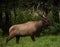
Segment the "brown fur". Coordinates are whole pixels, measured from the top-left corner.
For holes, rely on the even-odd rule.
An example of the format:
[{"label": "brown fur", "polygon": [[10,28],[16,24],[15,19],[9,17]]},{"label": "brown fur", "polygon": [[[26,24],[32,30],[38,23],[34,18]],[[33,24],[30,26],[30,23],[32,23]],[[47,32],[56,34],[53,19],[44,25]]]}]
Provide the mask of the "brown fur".
[{"label": "brown fur", "polygon": [[9,31],[9,35],[12,31],[13,32],[17,35],[19,34],[20,35],[30,35],[34,32],[35,32],[40,25],[41,28],[42,24],[42,21],[32,21],[22,24],[12,25],[14,26],[10,27]]}]

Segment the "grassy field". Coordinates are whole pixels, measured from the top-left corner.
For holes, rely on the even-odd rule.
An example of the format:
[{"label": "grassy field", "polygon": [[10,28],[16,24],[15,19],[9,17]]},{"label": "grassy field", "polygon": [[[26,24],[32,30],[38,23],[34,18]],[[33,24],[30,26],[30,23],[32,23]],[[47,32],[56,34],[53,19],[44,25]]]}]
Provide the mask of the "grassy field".
[{"label": "grassy field", "polygon": [[15,38],[14,38],[10,41],[9,41],[7,45],[5,45],[6,37],[0,37],[0,47],[60,47],[60,36],[58,35],[54,36],[56,35],[51,35],[47,36],[42,36],[38,38],[37,37],[35,42],[32,41],[30,37],[21,37],[20,42],[19,40],[19,44],[16,44]]}]

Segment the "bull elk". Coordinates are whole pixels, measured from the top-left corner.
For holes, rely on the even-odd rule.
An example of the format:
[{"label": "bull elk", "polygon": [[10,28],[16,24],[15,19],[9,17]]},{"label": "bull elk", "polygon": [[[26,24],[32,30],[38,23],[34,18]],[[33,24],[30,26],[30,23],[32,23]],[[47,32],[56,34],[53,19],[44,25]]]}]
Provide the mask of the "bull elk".
[{"label": "bull elk", "polygon": [[31,36],[31,38],[34,42],[35,41],[35,37],[39,34],[40,34],[42,29],[45,28],[50,25],[48,20],[43,14],[42,18],[43,16],[43,19],[39,21],[30,21],[22,24],[18,24],[14,25],[9,28],[9,35],[6,41],[6,45],[7,43],[7,42],[15,37],[16,37],[16,43],[19,43],[19,38],[25,36]]}]

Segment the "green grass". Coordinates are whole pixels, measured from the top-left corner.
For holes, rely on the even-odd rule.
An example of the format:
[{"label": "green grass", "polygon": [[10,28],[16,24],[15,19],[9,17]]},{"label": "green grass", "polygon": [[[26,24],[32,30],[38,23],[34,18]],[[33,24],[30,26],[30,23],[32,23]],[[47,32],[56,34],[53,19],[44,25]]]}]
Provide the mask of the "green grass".
[{"label": "green grass", "polygon": [[35,42],[32,41],[30,37],[21,37],[20,42],[19,40],[19,44],[16,44],[15,38],[13,38],[13,39],[9,41],[7,45],[5,45],[6,37],[0,37],[0,47],[60,47],[60,36],[58,35],[56,36],[52,35],[54,36],[51,35],[49,36],[42,36],[38,38],[37,37]]}]

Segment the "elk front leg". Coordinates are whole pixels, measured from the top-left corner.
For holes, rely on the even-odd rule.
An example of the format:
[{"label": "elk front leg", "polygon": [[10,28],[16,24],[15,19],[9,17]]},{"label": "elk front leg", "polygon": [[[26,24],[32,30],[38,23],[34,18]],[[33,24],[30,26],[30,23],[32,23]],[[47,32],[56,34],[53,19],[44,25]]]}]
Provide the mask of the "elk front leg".
[{"label": "elk front leg", "polygon": [[16,42],[18,45],[20,37],[20,36],[16,36]]},{"label": "elk front leg", "polygon": [[33,35],[31,35],[31,38],[34,42],[35,40],[35,36]]}]

